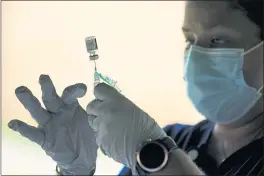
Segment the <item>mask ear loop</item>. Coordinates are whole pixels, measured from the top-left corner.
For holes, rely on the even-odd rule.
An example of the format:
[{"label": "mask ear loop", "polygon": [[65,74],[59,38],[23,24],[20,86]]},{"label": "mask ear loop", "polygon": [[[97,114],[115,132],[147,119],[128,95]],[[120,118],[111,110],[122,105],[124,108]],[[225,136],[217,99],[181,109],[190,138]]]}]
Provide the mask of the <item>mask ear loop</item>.
[{"label": "mask ear loop", "polygon": [[261,42],[248,50],[243,53],[243,56],[251,52],[263,44],[263,41]]},{"label": "mask ear loop", "polygon": [[263,96],[263,84],[258,91],[258,93],[262,94]]},{"label": "mask ear loop", "polygon": [[[243,53],[243,56],[249,53],[257,48],[262,45],[263,45],[263,41],[261,42],[255,46]],[[259,88],[258,93],[260,93],[262,96],[263,94],[263,85]]]}]

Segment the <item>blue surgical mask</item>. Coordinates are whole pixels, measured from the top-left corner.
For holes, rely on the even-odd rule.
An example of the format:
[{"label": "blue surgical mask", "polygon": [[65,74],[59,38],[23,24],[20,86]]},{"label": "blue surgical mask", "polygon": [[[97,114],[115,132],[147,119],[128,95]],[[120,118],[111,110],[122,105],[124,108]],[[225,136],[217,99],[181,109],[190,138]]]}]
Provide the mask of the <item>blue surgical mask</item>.
[{"label": "blue surgical mask", "polygon": [[197,110],[199,112],[209,120],[216,123],[223,124],[229,124],[242,118],[257,102],[261,98],[263,86],[259,89],[254,88],[249,86],[245,81],[243,73],[244,55],[245,55],[264,44],[262,42],[244,53],[244,49],[218,48],[213,49],[203,48],[198,46],[192,45],[185,57],[184,70],[184,77],[186,84],[187,94],[193,104]]}]

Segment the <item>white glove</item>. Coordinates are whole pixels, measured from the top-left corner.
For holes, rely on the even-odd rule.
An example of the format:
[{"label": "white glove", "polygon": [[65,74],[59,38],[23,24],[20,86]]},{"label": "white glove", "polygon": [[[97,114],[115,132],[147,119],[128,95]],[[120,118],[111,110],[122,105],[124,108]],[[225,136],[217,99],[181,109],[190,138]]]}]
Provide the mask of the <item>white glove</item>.
[{"label": "white glove", "polygon": [[29,125],[19,120],[13,120],[9,122],[8,126],[15,131],[19,132],[23,136],[40,145],[45,152],[55,161],[60,169],[60,172],[64,175],[88,175],[95,170],[95,167],[98,147],[95,142],[95,133],[88,123],[88,115],[84,109],[79,104],[77,99],[85,95],[87,89],[86,85],[81,83],[70,86],[64,89],[62,97],[58,96],[51,80],[49,76],[45,75],[41,75],[39,81],[43,94],[42,99],[46,109],[43,108],[38,100],[27,87],[22,86],[17,88],[15,92],[18,99],[30,113],[32,117],[36,120],[39,125],[38,128]]},{"label": "white glove", "polygon": [[143,143],[150,139],[154,140],[162,138],[166,136],[165,132],[161,129],[159,125],[146,113],[138,107],[136,105],[113,88],[103,83],[96,85],[94,90],[94,94],[97,99],[93,100],[87,107],[87,113],[94,117],[89,119],[89,123],[94,130],[98,133],[96,139],[97,143],[100,147],[104,154],[112,158],[116,161],[124,164],[131,169],[135,175],[136,154]]}]

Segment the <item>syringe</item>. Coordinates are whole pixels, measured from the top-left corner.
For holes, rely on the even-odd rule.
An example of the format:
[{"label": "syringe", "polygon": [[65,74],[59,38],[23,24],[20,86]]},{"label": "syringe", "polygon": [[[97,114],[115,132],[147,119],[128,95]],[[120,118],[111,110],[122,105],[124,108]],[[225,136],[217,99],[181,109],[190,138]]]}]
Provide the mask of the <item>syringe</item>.
[{"label": "syringe", "polygon": [[97,71],[96,61],[99,57],[100,56],[96,53],[98,49],[96,38],[95,36],[89,36],[91,37],[86,37],[85,40],[87,52],[91,55],[89,56],[90,60],[94,61],[94,86],[95,86],[101,82],[101,78],[102,80],[102,81],[118,90],[120,93],[121,91],[117,85],[117,81],[114,80],[107,76],[102,75],[102,74]]},{"label": "syringe", "polygon": [[121,90],[117,85],[116,83],[118,82],[109,77],[105,75],[100,74],[102,73],[95,72],[96,77],[95,75],[95,77],[100,79],[101,78],[104,82],[113,87],[118,91],[121,92]]},{"label": "syringe", "polygon": [[100,76],[99,78],[97,74],[96,74],[97,72],[96,61],[99,57],[100,56],[96,53],[98,49],[97,43],[96,40],[97,39],[93,36],[89,36],[91,37],[86,37],[85,40],[87,52],[90,54],[89,57],[91,61],[94,61],[94,86],[95,86],[100,83]]}]

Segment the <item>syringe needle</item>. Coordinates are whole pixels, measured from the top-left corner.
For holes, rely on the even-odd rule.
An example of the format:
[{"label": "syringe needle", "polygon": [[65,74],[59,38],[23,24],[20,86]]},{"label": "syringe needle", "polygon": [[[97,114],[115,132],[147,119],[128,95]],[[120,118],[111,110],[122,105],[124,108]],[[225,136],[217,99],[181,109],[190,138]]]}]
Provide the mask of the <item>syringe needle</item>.
[{"label": "syringe needle", "polygon": [[94,67],[95,71],[97,71],[96,62],[94,59]]}]

